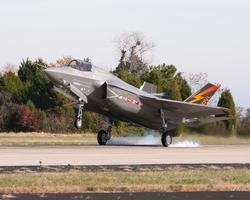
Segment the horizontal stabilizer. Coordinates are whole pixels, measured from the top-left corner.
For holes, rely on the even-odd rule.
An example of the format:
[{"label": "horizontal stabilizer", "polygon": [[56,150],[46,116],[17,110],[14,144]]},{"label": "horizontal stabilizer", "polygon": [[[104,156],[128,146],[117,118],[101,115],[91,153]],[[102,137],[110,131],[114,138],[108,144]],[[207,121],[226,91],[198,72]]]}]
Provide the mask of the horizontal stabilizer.
[{"label": "horizontal stabilizer", "polygon": [[182,120],[182,124],[186,125],[190,127],[195,127],[209,123],[221,121],[228,120],[229,118],[229,117],[225,115],[226,116],[221,117],[211,116],[205,117],[207,118],[191,119],[184,119]]},{"label": "horizontal stabilizer", "polygon": [[157,86],[155,85],[144,81],[143,85],[140,87],[140,90],[144,91],[148,93],[152,94],[157,92]]}]

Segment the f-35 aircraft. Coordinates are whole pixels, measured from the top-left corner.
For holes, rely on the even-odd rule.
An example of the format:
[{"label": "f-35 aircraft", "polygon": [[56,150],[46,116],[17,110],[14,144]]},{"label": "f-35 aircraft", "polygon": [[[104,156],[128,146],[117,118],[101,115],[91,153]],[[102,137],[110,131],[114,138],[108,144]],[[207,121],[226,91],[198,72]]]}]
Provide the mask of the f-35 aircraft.
[{"label": "f-35 aircraft", "polygon": [[172,131],[177,125],[196,126],[207,123],[228,119],[229,109],[218,107],[207,106],[206,104],[219,87],[209,83],[197,92],[189,97],[183,102],[162,98],[156,92],[156,86],[150,83],[144,82],[140,89],[128,84],[112,74],[89,63],[79,60],[71,60],[68,64],[58,67],[52,67],[45,69],[45,72],[54,85],[56,91],[62,94],[69,99],[77,106],[77,112],[75,121],[75,125],[78,129],[82,127],[82,117],[83,111],[89,111],[98,113],[106,116],[109,120],[109,125],[107,130],[100,130],[97,136],[97,140],[100,145],[105,145],[111,138],[112,124],[113,120],[118,120],[143,126],[152,129],[162,131],[161,141],[163,146],[169,146],[172,142]]}]

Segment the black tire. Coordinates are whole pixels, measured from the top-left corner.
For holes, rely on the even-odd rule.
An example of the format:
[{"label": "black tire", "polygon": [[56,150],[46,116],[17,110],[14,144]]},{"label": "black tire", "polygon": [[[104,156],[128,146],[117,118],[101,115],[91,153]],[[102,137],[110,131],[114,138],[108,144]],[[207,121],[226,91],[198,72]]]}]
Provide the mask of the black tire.
[{"label": "black tire", "polygon": [[172,137],[170,133],[169,132],[166,132],[162,133],[161,141],[163,146],[166,147],[167,147],[172,144]]},{"label": "black tire", "polygon": [[98,133],[97,137],[97,141],[99,145],[106,145],[106,144],[108,140],[107,137],[108,139],[108,133],[106,131],[102,130],[101,129]]}]

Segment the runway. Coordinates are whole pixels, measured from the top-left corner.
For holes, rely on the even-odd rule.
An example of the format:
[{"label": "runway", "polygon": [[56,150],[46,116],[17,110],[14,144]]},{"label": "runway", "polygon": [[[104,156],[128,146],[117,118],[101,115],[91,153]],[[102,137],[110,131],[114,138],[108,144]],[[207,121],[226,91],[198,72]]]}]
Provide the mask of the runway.
[{"label": "runway", "polygon": [[248,200],[249,198],[250,192],[240,192],[234,191],[232,192],[172,192],[168,193],[158,192],[152,192],[130,193],[44,193],[40,194],[35,193],[27,194],[9,194],[1,195],[0,193],[0,198],[5,199],[19,200],[36,199],[49,200],[49,199],[53,200],[58,199],[65,200],[72,199],[76,200],[81,199],[103,200],[104,199],[115,200],[119,199],[130,200],[150,200],[154,199],[161,200],[184,200],[182,199],[197,200],[203,199],[210,200],[219,200],[223,199],[238,200]]},{"label": "runway", "polygon": [[214,163],[212,164],[220,163],[224,164],[229,163],[250,163],[250,145],[210,145],[190,148],[179,148],[181,147],[166,148],[159,146],[124,146],[108,145],[104,146],[90,145],[84,146],[0,146],[0,166],[36,166],[41,164],[44,165],[134,165],[157,164],[199,164],[203,163],[205,164]]}]

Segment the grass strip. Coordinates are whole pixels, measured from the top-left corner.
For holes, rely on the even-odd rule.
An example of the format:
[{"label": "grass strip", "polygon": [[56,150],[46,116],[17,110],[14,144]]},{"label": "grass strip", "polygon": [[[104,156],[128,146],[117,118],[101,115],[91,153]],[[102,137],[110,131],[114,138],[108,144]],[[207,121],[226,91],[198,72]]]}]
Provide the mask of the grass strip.
[{"label": "grass strip", "polygon": [[250,191],[250,169],[234,169],[236,168],[220,169],[207,168],[189,169],[176,167],[162,171],[150,171],[134,172],[114,171],[104,172],[100,171],[92,172],[74,170],[67,172],[46,172],[36,173],[38,172],[26,173],[22,172],[16,173],[4,173],[0,174],[0,193],[14,193],[37,192],[129,192],[156,191],[160,192],[169,191],[233,191]]},{"label": "grass strip", "polygon": [[92,144],[96,144],[96,136],[97,135],[88,133],[80,134],[62,134],[42,133],[36,133],[30,132],[32,133],[0,133],[0,145],[5,145],[9,146],[16,145],[77,145]]}]

